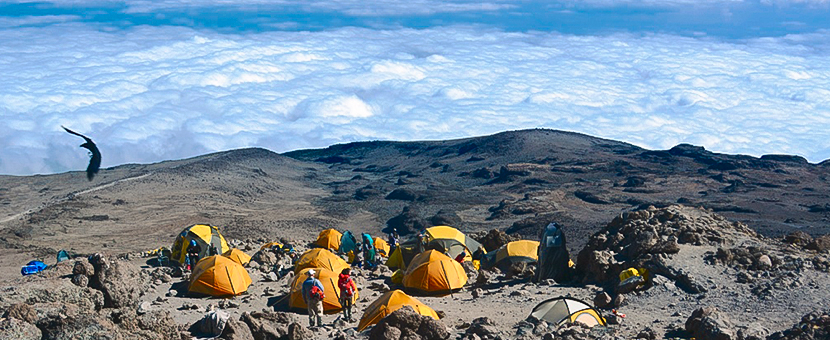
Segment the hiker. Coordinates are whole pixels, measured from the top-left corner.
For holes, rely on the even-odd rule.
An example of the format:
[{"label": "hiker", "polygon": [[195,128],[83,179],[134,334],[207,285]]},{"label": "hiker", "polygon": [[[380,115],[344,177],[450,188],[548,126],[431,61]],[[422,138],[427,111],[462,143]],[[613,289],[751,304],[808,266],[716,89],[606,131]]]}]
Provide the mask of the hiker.
[{"label": "hiker", "polygon": [[391,233],[389,235],[389,242],[390,249],[389,253],[391,254],[398,247],[400,235],[397,232],[396,228],[393,228]]},{"label": "hiker", "polygon": [[212,247],[209,247],[209,256],[214,256],[219,254],[218,248],[214,246],[210,246]]},{"label": "hiker", "polygon": [[322,322],[323,306],[322,302],[324,298],[324,287],[320,281],[315,276],[316,272],[313,268],[307,271],[308,278],[302,283],[302,295],[307,307],[309,318],[309,327],[315,327],[315,320],[316,322],[316,326],[322,326]]},{"label": "hiker", "polygon": [[364,265],[363,268],[366,269],[372,269],[375,264],[375,251],[373,243],[370,236],[367,234],[363,234],[363,241],[361,247],[362,248]]},{"label": "hiker", "polygon": [[353,296],[357,289],[355,284],[350,275],[350,268],[344,268],[339,276],[338,285],[341,292],[340,297],[340,301],[343,311],[343,317],[349,322],[355,322],[352,316]]},{"label": "hiker", "polygon": [[201,248],[195,240],[191,240],[189,245],[187,249],[186,262],[186,270],[190,270],[198,263],[199,259],[199,255],[201,252]]}]

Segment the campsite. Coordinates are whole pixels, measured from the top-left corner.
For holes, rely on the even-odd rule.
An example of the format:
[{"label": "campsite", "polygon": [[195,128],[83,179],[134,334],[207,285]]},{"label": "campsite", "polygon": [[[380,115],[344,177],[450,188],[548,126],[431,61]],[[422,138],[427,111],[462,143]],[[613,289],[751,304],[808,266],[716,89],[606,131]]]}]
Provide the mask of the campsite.
[{"label": "campsite", "polygon": [[[71,338],[176,339],[207,338],[218,334],[220,339],[779,339],[826,339],[830,325],[826,301],[830,301],[830,253],[819,213],[793,212],[798,205],[813,206],[828,189],[820,185],[827,166],[734,157],[697,150],[695,157],[676,151],[662,156],[628,145],[552,131],[527,131],[471,141],[401,144],[374,143],[280,155],[253,148],[164,163],[102,169],[96,176],[105,183],[88,183],[83,172],[27,177],[0,176],[4,190],[1,269],[8,273],[0,279],[0,339],[67,339]],[[324,285],[322,326],[309,328],[301,284],[311,269]],[[353,322],[343,320],[336,276],[350,266],[357,288]],[[350,262],[365,258],[357,244],[370,244],[375,264],[365,269]],[[744,167],[722,171],[698,160],[707,157]],[[556,147],[558,160],[545,160],[538,156]],[[398,246],[388,242],[393,231],[401,234]],[[188,252],[199,257],[187,271]],[[800,222],[814,226],[785,229]],[[790,199],[772,202],[768,197],[785,197]],[[535,279],[542,272],[552,278]]]}]

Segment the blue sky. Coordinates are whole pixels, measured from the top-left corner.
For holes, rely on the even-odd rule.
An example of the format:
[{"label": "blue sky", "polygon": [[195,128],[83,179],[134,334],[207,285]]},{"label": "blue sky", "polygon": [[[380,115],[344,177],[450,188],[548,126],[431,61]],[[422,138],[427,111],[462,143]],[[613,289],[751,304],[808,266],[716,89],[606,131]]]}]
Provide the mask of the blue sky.
[{"label": "blue sky", "polygon": [[219,0],[115,1],[75,1],[43,2],[0,1],[0,150],[0,174],[23,175],[81,170],[87,165],[85,151],[77,147],[81,140],[60,130],[61,124],[92,137],[103,152],[103,166],[154,162],[255,145],[279,152],[363,140],[432,140],[484,135],[509,130],[540,127],[567,130],[629,142],[646,148],[665,149],[680,143],[692,143],[717,152],[752,154],[784,153],[801,155],[816,163],[830,157],[830,19],[830,2],[821,0],[787,1],[670,0],[660,1],[448,1],[444,0],[376,1],[341,0],[301,1],[223,1]]}]

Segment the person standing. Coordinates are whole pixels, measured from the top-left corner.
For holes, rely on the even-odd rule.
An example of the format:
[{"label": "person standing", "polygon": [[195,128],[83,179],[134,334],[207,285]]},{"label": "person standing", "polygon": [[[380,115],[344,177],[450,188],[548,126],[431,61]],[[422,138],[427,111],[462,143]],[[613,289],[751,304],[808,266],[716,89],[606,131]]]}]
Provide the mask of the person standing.
[{"label": "person standing", "polygon": [[187,252],[186,259],[186,269],[191,270],[198,262],[201,251],[201,247],[197,243],[195,240],[190,240],[189,246],[186,251]]},{"label": "person standing", "polygon": [[390,250],[388,255],[386,256],[390,256],[393,251],[398,247],[399,243],[400,236],[397,232],[396,228],[393,228],[391,233],[389,235],[389,242]]},{"label": "person standing", "polygon": [[344,268],[339,275],[338,286],[341,292],[340,297],[340,301],[343,312],[343,317],[349,322],[354,322],[352,315],[353,297],[357,289],[356,285],[350,275],[350,268]]},{"label": "person standing", "polygon": [[309,318],[309,326],[314,328],[316,320],[316,326],[322,326],[322,322],[323,306],[322,302],[324,298],[324,287],[320,281],[315,276],[316,272],[313,268],[307,271],[308,278],[302,283],[302,295],[307,307]]}]

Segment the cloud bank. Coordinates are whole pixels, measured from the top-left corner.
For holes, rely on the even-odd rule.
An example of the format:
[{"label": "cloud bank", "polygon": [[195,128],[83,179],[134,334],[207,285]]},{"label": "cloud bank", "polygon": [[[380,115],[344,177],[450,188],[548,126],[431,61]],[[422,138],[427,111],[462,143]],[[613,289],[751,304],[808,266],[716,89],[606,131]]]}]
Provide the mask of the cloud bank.
[{"label": "cloud bank", "polygon": [[[739,39],[656,33],[565,34],[552,31],[510,31],[479,25],[447,25],[423,29],[338,27],[317,31],[266,31],[229,33],[212,29],[165,25],[129,25],[125,28],[85,22],[71,13],[46,16],[6,16],[0,24],[0,146],[0,173],[19,175],[83,170],[88,162],[79,138],[65,133],[60,124],[91,137],[102,151],[104,167],[128,163],[148,163],[249,146],[263,147],[279,152],[363,140],[434,140],[484,135],[507,130],[541,127],[574,131],[628,142],[648,148],[665,149],[680,143],[693,143],[714,151],[758,155],[773,153],[799,154],[816,163],[830,157],[830,31]],[[514,2],[494,1],[495,6],[514,6]]]}]

